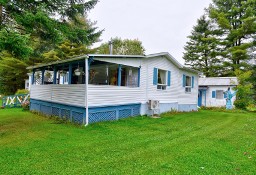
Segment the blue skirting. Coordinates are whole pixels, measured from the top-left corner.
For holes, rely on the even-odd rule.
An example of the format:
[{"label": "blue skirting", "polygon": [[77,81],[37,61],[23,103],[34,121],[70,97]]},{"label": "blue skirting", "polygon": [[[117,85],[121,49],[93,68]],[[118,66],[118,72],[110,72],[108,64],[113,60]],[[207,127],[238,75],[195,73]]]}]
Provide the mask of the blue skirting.
[{"label": "blue skirting", "polygon": [[[65,119],[75,123],[84,124],[85,124],[86,113],[86,109],[83,107],[74,106],[44,101],[32,99],[30,99],[30,110],[32,111],[36,111],[44,114],[48,116],[57,116],[63,119]],[[89,110],[89,123],[93,123],[103,121],[117,120],[122,118],[126,118],[132,116],[136,116],[140,115],[140,112],[141,104],[127,104],[125,105],[112,106],[96,107],[89,107],[88,112]]]},{"label": "blue skirting", "polygon": [[197,111],[198,110],[197,105],[198,104],[179,104],[178,107],[178,111],[185,112],[193,111]]}]

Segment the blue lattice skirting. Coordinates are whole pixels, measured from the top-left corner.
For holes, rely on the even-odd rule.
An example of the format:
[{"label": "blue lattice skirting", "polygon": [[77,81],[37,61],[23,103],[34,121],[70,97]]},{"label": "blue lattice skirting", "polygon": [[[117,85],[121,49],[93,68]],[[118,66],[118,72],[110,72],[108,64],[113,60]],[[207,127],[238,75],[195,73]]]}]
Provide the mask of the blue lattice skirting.
[{"label": "blue lattice skirting", "polygon": [[[30,110],[32,111],[36,111],[44,114],[48,116],[56,116],[66,120],[68,120],[72,122],[81,124],[85,123],[86,113],[86,109],[83,107],[72,106],[68,105],[55,103],[32,99],[30,99]],[[103,121],[117,120],[123,118],[140,115],[140,112],[141,104],[129,104],[125,105],[112,106],[96,107],[89,107],[89,123],[93,123]]]}]

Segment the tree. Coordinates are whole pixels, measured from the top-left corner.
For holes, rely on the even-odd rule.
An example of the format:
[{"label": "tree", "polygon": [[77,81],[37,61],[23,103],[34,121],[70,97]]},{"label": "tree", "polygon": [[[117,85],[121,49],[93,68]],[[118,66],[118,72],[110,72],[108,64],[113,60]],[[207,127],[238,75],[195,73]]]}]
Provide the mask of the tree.
[{"label": "tree", "polygon": [[[17,59],[25,64],[31,65],[39,62],[43,62],[42,54],[59,47],[58,46],[62,43],[67,40],[74,44],[82,45],[87,48],[99,40],[102,31],[97,31],[97,27],[94,27],[95,23],[90,22],[86,17],[86,13],[96,5],[98,1],[96,0],[31,0],[26,2],[19,0],[0,0],[0,60],[11,63],[13,62],[10,58]],[[23,75],[17,74],[9,74],[12,75],[21,77],[16,77],[8,78],[12,79],[16,78],[21,79]],[[21,66],[16,69],[25,69],[23,70],[17,70],[17,72],[25,72],[26,68]],[[12,69],[7,69],[0,63],[0,69],[8,71]],[[6,75],[4,71],[0,71],[0,76],[5,78]],[[6,52],[10,54],[7,59],[2,53],[6,53]],[[2,78],[0,80],[0,84],[3,85]]]},{"label": "tree", "polygon": [[69,41],[65,41],[57,47],[57,48],[43,54],[44,59],[44,62],[56,61],[60,60],[67,59],[77,56],[86,54],[90,54],[95,53],[95,50],[97,49],[90,49],[84,45],[82,44],[72,43]]},{"label": "tree", "polygon": [[[145,54],[145,50],[143,46],[142,47],[142,42],[137,39],[126,39],[122,40],[121,38],[116,37],[113,39],[111,39],[111,41],[113,45],[113,54],[116,55],[143,55]],[[108,54],[110,53],[109,48],[109,43],[107,42],[102,44],[101,45],[97,50],[96,53],[101,54]]]},{"label": "tree", "polygon": [[246,68],[250,66],[246,63],[250,58],[248,51],[250,49],[255,48],[255,43],[253,40],[256,34],[256,0],[232,0],[228,1],[224,0],[213,0],[213,4],[209,7],[210,17],[217,25],[218,29],[222,31],[218,38],[221,42],[220,43],[224,50],[222,54],[223,64],[224,69],[223,70],[223,75],[234,75],[234,70],[244,66]]},{"label": "tree", "polygon": [[188,36],[189,40],[186,44],[184,48],[185,52],[183,57],[185,61],[185,64],[188,65],[194,69],[198,70],[204,73],[207,77],[210,76],[217,76],[220,74],[219,71],[221,67],[220,65],[220,61],[217,54],[220,49],[219,47],[218,49],[218,41],[215,37],[215,35],[219,32],[214,30],[213,25],[210,20],[207,19],[206,15],[203,15],[202,17],[197,20],[197,25],[193,27],[193,29],[190,36]]},{"label": "tree", "polygon": [[235,72],[236,77],[237,76],[239,84],[238,85],[236,88],[237,92],[236,96],[236,100],[234,103],[235,106],[240,109],[246,109],[249,105],[253,103],[253,99],[252,94],[253,96],[253,91],[252,87],[253,87],[252,83],[250,82],[250,78],[252,74],[252,71],[242,71],[237,69]]},{"label": "tree", "polygon": [[5,52],[5,54],[0,61],[0,92],[8,95],[10,94],[14,94],[17,90],[18,89],[23,89],[25,84],[24,81],[27,77],[27,73],[26,68],[28,65],[23,61],[16,58],[13,58],[10,54],[6,54]]}]

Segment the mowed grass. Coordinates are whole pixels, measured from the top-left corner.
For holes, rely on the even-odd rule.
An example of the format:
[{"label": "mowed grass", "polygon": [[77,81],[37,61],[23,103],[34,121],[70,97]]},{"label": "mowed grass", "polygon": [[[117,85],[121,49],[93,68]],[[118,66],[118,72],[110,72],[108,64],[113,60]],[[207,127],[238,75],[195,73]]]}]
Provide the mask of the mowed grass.
[{"label": "mowed grass", "polygon": [[256,117],[255,113],[237,113],[223,112],[203,111],[190,113],[168,114],[163,115],[161,119],[154,119],[146,117],[139,117],[116,121],[93,124],[85,127],[62,123],[56,120],[50,119],[17,109],[5,109],[0,111],[0,174],[118,174],[227,174],[256,174]]}]

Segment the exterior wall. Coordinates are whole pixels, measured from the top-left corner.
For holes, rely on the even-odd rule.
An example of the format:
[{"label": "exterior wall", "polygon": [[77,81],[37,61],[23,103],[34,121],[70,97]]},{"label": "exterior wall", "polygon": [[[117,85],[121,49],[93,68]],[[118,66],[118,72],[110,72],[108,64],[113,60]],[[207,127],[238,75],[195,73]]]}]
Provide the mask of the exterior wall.
[{"label": "exterior wall", "polygon": [[71,85],[33,85],[31,86],[30,95],[31,99],[46,101],[75,106],[84,107],[85,107],[85,85],[83,84],[75,85],[77,84],[73,84]]},{"label": "exterior wall", "polygon": [[135,103],[141,103],[143,98],[144,98],[144,92],[142,88],[143,87],[125,87],[121,86],[103,85],[89,85],[88,88],[88,95],[89,107],[109,106],[114,105],[119,105]]},{"label": "exterior wall", "polygon": [[[206,92],[206,106],[209,107],[218,107],[225,106],[226,104],[226,100],[225,98],[221,99],[212,98],[212,91],[220,90],[227,91],[228,87],[231,87],[231,92],[233,93],[232,87],[236,87],[234,86],[208,86],[208,88]],[[205,99],[203,95],[203,101],[202,99],[203,103],[202,101],[203,107],[205,103],[204,99]],[[233,97],[232,100],[232,104],[234,103],[235,99],[235,97]],[[224,98],[224,95],[223,96]]]},{"label": "exterior wall", "polygon": [[[146,69],[144,69],[140,72],[142,73],[141,79],[145,81],[143,82],[142,83],[142,88],[144,88],[146,92],[144,100],[145,103],[149,100],[159,100],[160,104],[165,103],[177,103],[178,101],[178,92],[177,94],[178,88],[178,83],[179,69],[168,60],[164,57],[153,57],[155,58],[151,58],[145,59],[143,61],[143,66],[145,65]],[[153,85],[153,76],[154,68],[163,69],[161,70],[171,71],[171,85],[167,86],[166,90],[161,90],[157,89],[157,85]]]},{"label": "exterior wall", "polygon": [[[180,70],[178,75],[177,86],[177,93],[179,94],[178,97],[178,101],[179,105],[183,104],[185,105],[194,104],[192,105],[197,105],[198,101],[198,75],[194,73],[182,70]],[[189,93],[185,92],[185,87],[183,87],[183,74],[190,76],[194,76],[194,88],[191,88],[191,92]]]}]

